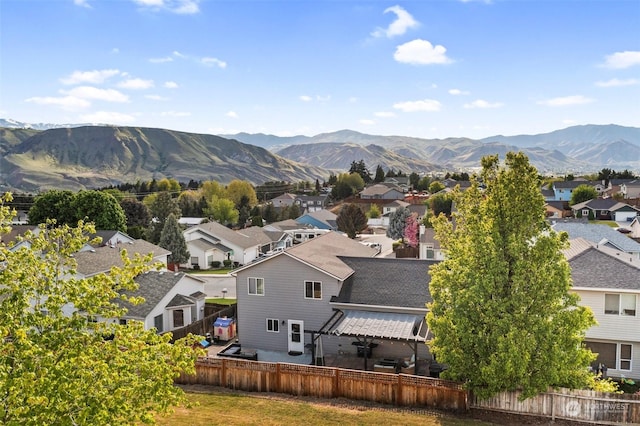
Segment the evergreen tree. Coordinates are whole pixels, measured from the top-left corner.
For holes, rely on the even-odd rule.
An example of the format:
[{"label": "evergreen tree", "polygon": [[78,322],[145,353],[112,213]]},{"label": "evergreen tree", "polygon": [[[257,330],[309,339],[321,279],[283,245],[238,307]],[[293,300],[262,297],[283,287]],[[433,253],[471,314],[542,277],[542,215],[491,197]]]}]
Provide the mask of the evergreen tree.
[{"label": "evergreen tree", "polygon": [[385,173],[381,165],[378,165],[376,169],[374,180],[375,183],[379,183],[384,182],[385,178]]},{"label": "evergreen tree", "polygon": [[439,362],[449,365],[443,377],[464,382],[480,398],[488,397],[502,391],[521,389],[525,398],[547,390],[549,386],[583,387],[590,377],[587,368],[594,356],[583,344],[584,332],[595,323],[591,311],[578,305],[578,296],[571,292],[570,268],[561,250],[567,246],[567,235],[553,232],[544,217],[544,198],[540,192],[537,172],[524,154],[509,152],[504,169],[499,166],[497,155],[482,158],[482,180],[487,190],[481,190],[477,179],[472,178],[472,186],[463,192],[456,190],[454,197],[457,210],[454,214],[455,226],[442,215],[433,220],[437,238],[447,253],[446,259],[432,266],[430,288],[433,302],[429,304],[428,323],[435,337],[429,345]]},{"label": "evergreen tree", "polygon": [[147,240],[155,245],[160,241],[160,237],[167,217],[172,214],[177,217],[181,217],[181,212],[176,200],[172,198],[170,193],[166,192],[161,192],[147,196],[150,200],[148,207],[152,217],[151,225],[147,233]]},{"label": "evergreen tree", "polygon": [[367,218],[363,211],[356,204],[350,203],[342,207],[337,217],[338,230],[346,233],[349,238],[354,239],[356,235],[367,227]]},{"label": "evergreen tree", "polygon": [[404,207],[399,207],[389,215],[389,225],[387,229],[386,234],[388,237],[396,240],[401,239],[404,243],[404,232],[406,225],[406,221],[410,214],[409,210]]},{"label": "evergreen tree", "polygon": [[266,222],[267,223],[272,223],[278,220],[278,216],[276,211],[275,208],[271,202],[269,202],[263,207],[262,212],[262,217]]},{"label": "evergreen tree", "polygon": [[188,250],[184,236],[177,219],[175,215],[171,213],[166,219],[160,238],[159,246],[162,247],[171,252],[169,257],[170,263],[179,264],[183,264],[188,262],[190,258],[190,254]]}]

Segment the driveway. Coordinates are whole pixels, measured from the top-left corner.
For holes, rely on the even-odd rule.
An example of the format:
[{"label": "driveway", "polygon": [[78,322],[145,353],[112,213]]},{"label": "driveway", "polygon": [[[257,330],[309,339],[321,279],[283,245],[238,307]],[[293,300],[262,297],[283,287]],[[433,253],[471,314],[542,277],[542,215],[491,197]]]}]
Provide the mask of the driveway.
[{"label": "driveway", "polygon": [[[219,298],[224,297],[234,299],[236,299],[236,282],[235,277],[228,275],[212,274],[208,275],[202,274],[192,275],[205,281],[204,287],[204,291],[207,297],[214,297]],[[226,295],[222,291],[226,289]]]}]

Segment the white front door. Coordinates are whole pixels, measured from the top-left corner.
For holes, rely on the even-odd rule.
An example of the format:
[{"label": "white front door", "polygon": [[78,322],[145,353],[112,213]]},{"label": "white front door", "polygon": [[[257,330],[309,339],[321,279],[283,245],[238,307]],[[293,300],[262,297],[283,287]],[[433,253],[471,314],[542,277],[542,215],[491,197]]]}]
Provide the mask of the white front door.
[{"label": "white front door", "polygon": [[288,352],[295,352],[304,353],[304,322],[300,320],[288,320]]}]

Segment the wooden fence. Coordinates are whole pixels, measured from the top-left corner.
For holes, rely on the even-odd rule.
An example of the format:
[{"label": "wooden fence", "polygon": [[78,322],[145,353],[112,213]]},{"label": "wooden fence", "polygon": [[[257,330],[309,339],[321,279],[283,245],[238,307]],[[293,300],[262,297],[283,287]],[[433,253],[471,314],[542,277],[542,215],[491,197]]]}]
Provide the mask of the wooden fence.
[{"label": "wooden fence", "polygon": [[196,321],[182,328],[171,331],[173,335],[172,340],[173,341],[177,340],[186,336],[190,333],[196,335],[205,336],[207,332],[213,333],[213,328],[212,324],[220,317],[234,317],[236,314],[236,305],[234,304],[220,310],[210,315],[206,316],[201,320]]},{"label": "wooden fence", "polygon": [[217,386],[246,391],[285,393],[298,396],[312,396],[324,398],[333,398],[342,397],[357,400],[363,400],[400,406],[415,406],[454,411],[468,411],[467,392],[460,383],[435,378],[398,374],[381,373],[328,367],[217,358],[203,358],[196,362],[196,375],[181,375],[175,382],[181,384],[196,384]]},{"label": "wooden fence", "polygon": [[522,401],[518,399],[521,393],[516,391],[510,392],[504,392],[488,399],[481,400],[474,396],[470,396],[470,409],[481,409],[545,417],[554,419],[563,419],[602,425],[640,425],[640,395],[602,393],[589,390],[578,390],[560,389],[556,391],[550,391]]}]

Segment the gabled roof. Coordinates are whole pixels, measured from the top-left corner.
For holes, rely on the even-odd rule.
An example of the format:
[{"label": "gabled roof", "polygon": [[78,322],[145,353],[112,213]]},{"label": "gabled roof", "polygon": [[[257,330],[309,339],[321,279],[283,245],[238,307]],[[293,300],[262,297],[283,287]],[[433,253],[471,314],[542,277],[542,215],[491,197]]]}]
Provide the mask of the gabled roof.
[{"label": "gabled roof", "polygon": [[383,195],[392,190],[401,193],[403,192],[398,188],[393,187],[391,188],[386,185],[382,184],[374,184],[376,185],[369,186],[363,189],[360,194],[362,195],[369,196]]},{"label": "gabled roof", "polygon": [[410,206],[410,203],[400,200],[393,200],[389,202],[384,204],[383,207],[387,208],[396,207],[406,207]]},{"label": "gabled roof", "polygon": [[548,201],[544,204],[559,210],[566,210],[566,207],[568,207],[568,202],[564,201]]},{"label": "gabled roof", "polygon": [[345,279],[353,273],[352,269],[341,260],[338,256],[348,256],[371,257],[377,255],[377,250],[364,245],[341,234],[336,232],[327,232],[327,233],[287,249],[280,255],[286,255],[308,264],[341,280]]},{"label": "gabled roof", "polygon": [[190,306],[195,304],[195,300],[185,295],[180,294],[176,294],[166,306],[167,308],[171,307]]},{"label": "gabled roof", "polygon": [[259,242],[248,236],[230,229],[223,225],[216,222],[209,222],[193,226],[184,232],[193,232],[197,231],[204,232],[217,239],[227,243],[233,244],[243,249],[250,248],[259,245]]},{"label": "gabled roof", "polygon": [[137,252],[144,256],[153,252],[153,257],[157,259],[158,257],[171,255],[171,252],[161,247],[148,242],[144,240],[139,239],[128,243],[123,243],[112,246],[101,246],[91,250],[79,252],[74,254],[77,264],[77,272],[85,276],[91,276],[100,273],[108,272],[112,266],[122,267],[121,250],[127,250],[128,257],[133,258]]},{"label": "gabled roof", "polygon": [[304,228],[311,228],[311,226],[307,224],[301,224],[293,219],[288,219],[282,221],[276,222],[266,225],[262,229],[283,231]]},{"label": "gabled roof", "polygon": [[339,294],[332,302],[391,307],[426,309],[425,304],[432,301],[429,289],[430,277],[429,266],[438,262],[433,261],[410,259],[346,257],[340,255],[340,260],[353,270],[354,274],[344,283]]},{"label": "gabled roof", "polygon": [[573,283],[573,287],[578,288],[633,290],[640,290],[640,259],[623,252],[612,250],[608,248],[582,240],[570,240],[571,248],[564,251],[572,270],[571,275]]},{"label": "gabled roof", "polygon": [[426,213],[428,208],[426,204],[412,204],[407,207],[407,209],[412,213],[416,213],[419,217],[423,217]]},{"label": "gabled roof", "polygon": [[268,233],[264,231],[262,227],[256,226],[252,226],[247,228],[241,229],[236,232],[249,238],[253,240],[256,244],[263,245],[269,244],[274,241]]},{"label": "gabled roof", "polygon": [[[125,317],[144,319],[173,288],[177,284],[187,275],[181,272],[180,273],[151,271],[135,277],[135,281],[139,286],[137,290],[132,292],[125,292],[126,295],[144,298],[144,303],[137,305],[133,305],[125,301],[120,301],[116,302],[123,307],[127,308],[128,311]],[[174,305],[178,307],[184,305]],[[192,300],[189,304],[193,304]]]},{"label": "gabled roof", "polygon": [[580,203],[578,203],[572,206],[572,210],[579,210],[584,208],[588,208],[594,210],[608,210],[613,212],[625,208],[628,210],[639,210],[634,207],[626,203],[620,202],[612,198],[596,198]]},{"label": "gabled roof", "polygon": [[10,246],[14,243],[17,243],[17,238],[23,236],[27,231],[31,231],[37,234],[38,226],[36,225],[12,225],[9,233],[5,234],[0,234],[0,242],[4,243],[5,245]]},{"label": "gabled roof", "polygon": [[602,183],[598,181],[575,180],[570,181],[557,181],[553,182],[553,187],[555,188],[570,189],[574,189],[581,185],[587,185],[591,186],[602,185]]},{"label": "gabled roof", "polygon": [[316,210],[317,211],[308,212],[296,219],[298,221],[305,217],[309,217],[315,220],[325,224],[332,229],[337,229],[337,215],[326,209]]},{"label": "gabled roof", "polygon": [[204,238],[198,238],[200,239],[191,240],[187,244],[202,251],[206,251],[210,249],[216,249],[222,252],[226,253],[232,251],[232,249],[228,247],[221,243],[214,243]]},{"label": "gabled roof", "polygon": [[640,253],[640,243],[639,243],[615,230],[607,225],[572,222],[559,221],[551,226],[557,232],[564,231],[568,233],[570,239],[582,238],[593,243],[610,245],[613,248],[629,253]]},{"label": "gabled roof", "polygon": [[433,244],[434,249],[440,249],[440,245],[439,241],[435,237],[435,230],[432,228],[425,228],[423,233],[421,234],[420,235],[420,243],[431,244]]},{"label": "gabled roof", "polygon": [[294,200],[298,197],[294,194],[289,193],[285,193],[281,195],[272,199],[271,201],[278,200]]}]

